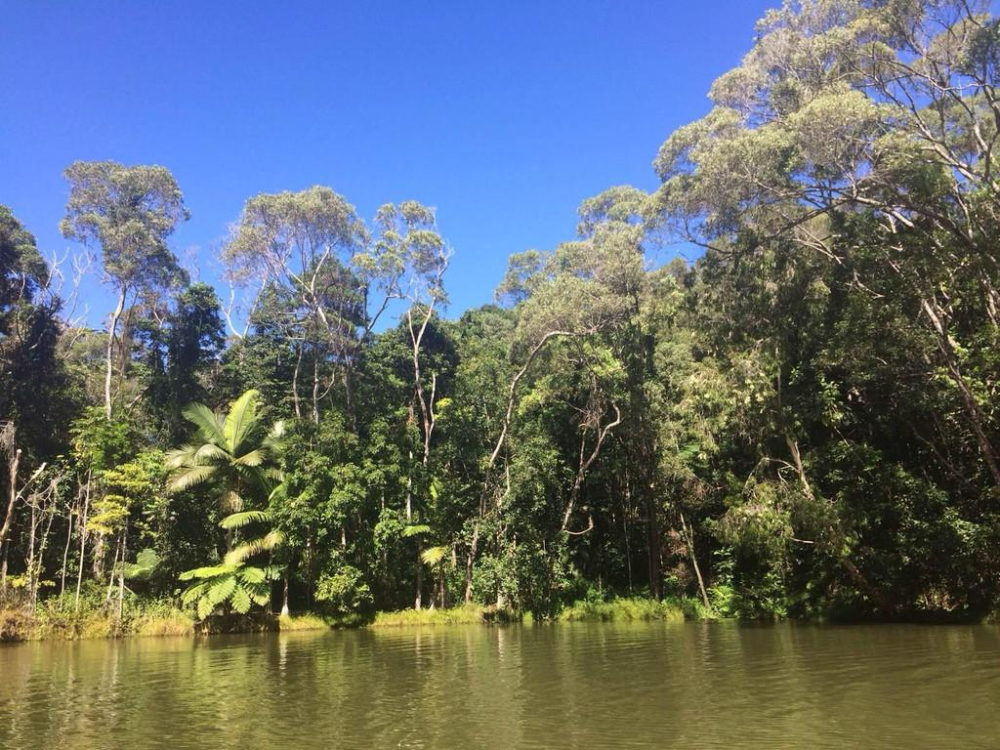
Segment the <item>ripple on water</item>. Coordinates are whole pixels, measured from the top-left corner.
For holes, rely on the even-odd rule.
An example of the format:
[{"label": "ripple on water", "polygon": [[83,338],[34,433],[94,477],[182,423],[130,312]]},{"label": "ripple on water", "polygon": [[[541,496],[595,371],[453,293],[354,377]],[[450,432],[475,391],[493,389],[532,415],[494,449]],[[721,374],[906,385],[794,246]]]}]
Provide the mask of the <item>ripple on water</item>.
[{"label": "ripple on water", "polygon": [[994,627],[828,626],[741,626],[729,623],[570,624],[519,627],[450,627],[222,637],[207,639],[139,639],[123,642],[37,643],[0,648],[0,748],[242,748],[289,746],[300,748],[755,748],[1000,748],[1000,630]]}]

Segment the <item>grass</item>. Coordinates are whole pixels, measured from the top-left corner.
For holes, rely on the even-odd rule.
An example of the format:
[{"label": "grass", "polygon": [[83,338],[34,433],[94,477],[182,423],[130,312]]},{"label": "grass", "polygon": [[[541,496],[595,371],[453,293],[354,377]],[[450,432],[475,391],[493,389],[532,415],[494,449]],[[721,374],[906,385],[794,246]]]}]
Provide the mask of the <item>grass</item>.
[{"label": "grass", "polygon": [[310,613],[304,613],[299,615],[282,615],[278,617],[278,630],[282,632],[299,631],[320,630],[331,629],[332,623],[317,615]]},{"label": "grass", "polygon": [[[165,602],[150,602],[129,607],[122,622],[102,608],[86,608],[78,612],[60,609],[58,601],[54,600],[40,606],[35,615],[16,607],[0,609],[0,641],[55,639],[69,640],[135,636],[186,636],[204,634],[273,631],[291,632],[328,630],[332,628],[432,626],[464,625],[519,621],[528,625],[536,621],[530,613],[501,612],[479,605],[466,605],[448,609],[404,610],[378,613],[373,616],[357,614],[331,616],[305,612],[290,616],[274,616],[263,612],[244,617],[218,615],[198,624],[189,614]],[[557,621],[576,622],[682,621],[686,619],[713,619],[714,615],[692,599],[655,600],[635,597],[606,600],[590,599],[579,601],[562,609],[553,619]]]},{"label": "grass", "polygon": [[481,624],[487,621],[487,611],[484,607],[477,605],[462,605],[464,606],[448,609],[439,609],[405,610],[390,612],[378,612],[371,624],[372,627],[393,627],[439,625]]},{"label": "grass", "polygon": [[682,622],[687,618],[685,603],[669,600],[661,601],[645,598],[616,598],[608,601],[598,600],[583,600],[566,607],[559,614],[557,619],[561,621],[593,621],[608,622],[653,621]]},{"label": "grass", "polygon": [[134,625],[132,631],[134,635],[143,636],[181,636],[194,634],[196,624],[193,618],[185,612],[174,609],[160,614],[151,614],[138,619]]}]

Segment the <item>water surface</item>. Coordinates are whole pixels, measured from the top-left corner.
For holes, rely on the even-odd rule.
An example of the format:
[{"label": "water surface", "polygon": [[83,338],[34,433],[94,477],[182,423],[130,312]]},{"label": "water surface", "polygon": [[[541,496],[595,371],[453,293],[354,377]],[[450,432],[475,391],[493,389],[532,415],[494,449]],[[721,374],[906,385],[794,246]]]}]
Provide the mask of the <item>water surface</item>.
[{"label": "water surface", "polygon": [[836,626],[636,623],[366,630],[191,638],[141,638],[124,641],[44,642],[0,647],[0,748],[71,748],[75,750],[163,748],[649,748],[1000,748],[1000,629],[994,627]]}]

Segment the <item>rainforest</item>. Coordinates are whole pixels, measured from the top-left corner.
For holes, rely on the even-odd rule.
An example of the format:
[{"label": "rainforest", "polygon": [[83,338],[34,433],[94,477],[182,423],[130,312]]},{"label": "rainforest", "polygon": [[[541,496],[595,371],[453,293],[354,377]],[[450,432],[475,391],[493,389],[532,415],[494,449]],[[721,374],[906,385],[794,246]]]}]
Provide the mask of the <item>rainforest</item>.
[{"label": "rainforest", "polygon": [[[415,200],[387,203],[368,217],[328,186],[250,196],[214,255],[225,283],[194,282],[171,244],[172,233],[196,211],[168,167],[82,160],[66,165],[62,233],[77,254],[52,260],[14,213],[0,206],[0,636],[4,640],[403,622],[628,619],[982,620],[1000,604],[1000,155],[1000,23],[988,3],[971,0],[802,0],[767,13],[742,64],[714,81],[709,112],[650,147],[658,189],[614,186],[580,204],[577,233],[554,248],[513,253],[492,303],[460,312],[448,308],[452,247],[434,209]],[[101,279],[104,326],[79,321],[67,301],[85,273]],[[673,245],[685,253],[654,263],[655,251]]]}]

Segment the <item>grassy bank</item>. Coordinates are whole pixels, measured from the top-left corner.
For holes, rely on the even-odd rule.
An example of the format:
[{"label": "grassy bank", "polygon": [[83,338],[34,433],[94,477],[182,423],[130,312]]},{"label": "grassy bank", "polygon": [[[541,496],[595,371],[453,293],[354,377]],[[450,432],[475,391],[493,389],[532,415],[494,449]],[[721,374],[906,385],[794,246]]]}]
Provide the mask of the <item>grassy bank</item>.
[{"label": "grassy bank", "polygon": [[653,621],[682,622],[686,619],[709,619],[696,603],[688,600],[658,600],[646,598],[617,598],[610,600],[586,600],[577,602],[563,609],[556,618],[561,621],[593,621],[608,622]]},{"label": "grassy bank", "polygon": [[465,605],[459,607],[447,609],[428,609],[416,610],[412,609],[377,613],[370,626],[378,628],[410,626],[479,624],[489,622],[492,613],[480,605]]},{"label": "grassy bank", "polygon": [[[42,607],[34,614],[17,608],[0,609],[0,642],[51,639],[69,640],[142,636],[174,636],[277,631],[287,632],[361,627],[384,628],[415,626],[444,626],[539,621],[529,613],[520,613],[475,605],[466,605],[448,609],[405,610],[375,613],[374,617],[359,615],[332,617],[309,613],[285,617],[261,613],[247,617],[216,616],[199,623],[188,614],[167,604],[158,603],[133,608],[119,621],[115,615],[102,610],[64,611],[54,606]],[[617,598],[609,600],[583,600],[566,607],[548,620],[569,622],[609,622],[652,621],[681,622],[687,619],[711,619],[712,615],[692,600],[671,600],[659,601],[643,598]]]},{"label": "grassy bank", "polygon": [[262,613],[245,617],[213,617],[198,623],[189,613],[175,608],[158,606],[145,611],[129,613],[119,621],[116,615],[100,611],[85,611],[77,612],[40,609],[34,616],[29,612],[17,609],[0,609],[0,642],[44,640],[80,640],[102,638],[211,635],[217,634],[286,631],[322,630],[340,627],[353,627],[363,624],[357,617],[327,618],[309,613],[292,616],[275,616]]},{"label": "grassy bank", "polygon": [[120,620],[113,614],[101,611],[63,611],[56,608],[41,608],[35,613],[17,609],[0,609],[0,641],[48,640],[70,640],[140,636],[192,635],[196,632],[196,623],[190,615],[176,608],[156,606],[129,613]]}]

